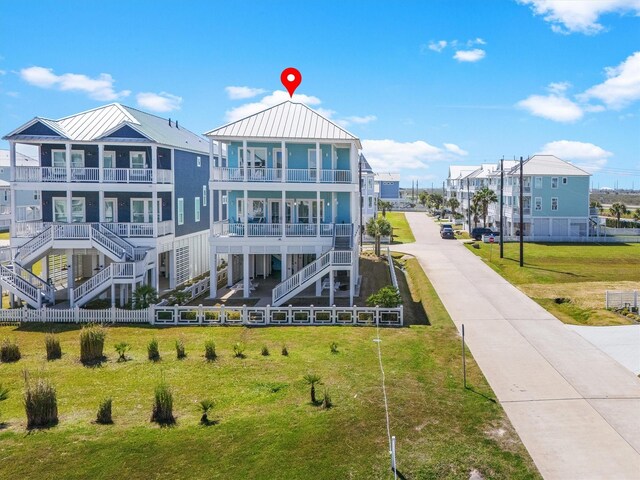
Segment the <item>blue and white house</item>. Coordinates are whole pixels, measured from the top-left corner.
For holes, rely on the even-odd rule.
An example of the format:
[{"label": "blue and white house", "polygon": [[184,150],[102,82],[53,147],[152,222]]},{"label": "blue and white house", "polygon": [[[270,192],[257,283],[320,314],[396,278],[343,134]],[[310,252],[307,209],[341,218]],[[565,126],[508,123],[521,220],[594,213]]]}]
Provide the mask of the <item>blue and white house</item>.
[{"label": "blue and white house", "polygon": [[363,154],[360,154],[360,182],[362,209],[362,225],[364,226],[370,218],[377,216],[378,209],[377,206],[377,194],[375,190],[375,173]]},{"label": "blue and white house", "polygon": [[[71,306],[81,306],[96,298],[109,298],[112,305],[125,303],[140,284],[150,284],[161,291],[175,287],[209,270],[209,252],[208,241],[210,218],[217,214],[208,195],[210,156],[215,154],[205,139],[185,129],[175,121],[158,117],[121,104],[111,104],[56,120],[36,117],[3,137],[10,143],[11,201],[14,214],[11,229],[12,259],[0,267],[0,286],[33,307],[57,301],[68,301]],[[35,190],[40,191],[38,219],[20,212],[33,206],[20,204],[21,192]],[[19,165],[16,149],[19,144],[38,148],[37,164],[32,166]],[[37,276],[31,270],[35,262],[41,262],[41,275]]]},{"label": "blue and white house", "polygon": [[377,196],[381,200],[396,203],[403,201],[400,192],[400,173],[375,173],[375,187]]},{"label": "blue and white house", "polygon": [[[288,101],[205,133],[214,145],[227,146],[228,162],[213,161],[210,181],[211,197],[220,196],[228,208],[228,220],[214,221],[211,228],[211,271],[215,272],[219,256],[228,256],[228,285],[241,289],[244,297],[249,297],[258,279],[272,279],[271,305],[278,306],[310,287],[315,289],[315,296],[327,295],[333,305],[335,290],[348,290],[352,305],[358,276],[359,188],[358,172],[360,140],[353,135],[303,104]],[[211,278],[211,297],[215,296],[215,279]]]}]

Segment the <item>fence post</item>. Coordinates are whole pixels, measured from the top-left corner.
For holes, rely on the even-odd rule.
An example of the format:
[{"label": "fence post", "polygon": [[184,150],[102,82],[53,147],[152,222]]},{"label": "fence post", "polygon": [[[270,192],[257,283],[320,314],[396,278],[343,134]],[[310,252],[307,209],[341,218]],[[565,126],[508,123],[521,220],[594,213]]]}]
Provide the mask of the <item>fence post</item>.
[{"label": "fence post", "polygon": [[331,308],[332,308],[331,317],[331,322],[332,324],[336,324],[337,320],[337,311],[335,303]]},{"label": "fence post", "polygon": [[291,324],[292,322],[293,324],[293,308],[291,304],[290,304],[288,308],[288,319],[287,323]]},{"label": "fence post", "polygon": [[203,305],[199,303],[198,310],[199,325],[202,325],[203,323]]},{"label": "fence post", "polygon": [[226,323],[226,317],[225,306],[223,303],[220,308],[219,316],[220,324],[222,325]]},{"label": "fence post", "polygon": [[76,323],[79,323],[80,321],[80,313],[79,306],[76,305],[74,308],[74,318]]},{"label": "fence post", "polygon": [[155,315],[156,310],[156,306],[155,304],[151,304],[148,309],[149,313],[148,319],[150,324],[153,325],[155,324],[155,319],[156,313]]},{"label": "fence post", "polygon": [[175,326],[176,325],[178,325],[179,314],[178,305],[175,305],[174,308],[174,313],[173,318]]},{"label": "fence post", "polygon": [[270,314],[271,306],[268,304],[265,311],[266,319],[265,324],[268,325],[270,324],[270,320],[271,318]]},{"label": "fence post", "polygon": [[47,321],[47,307],[45,304],[40,311],[41,315],[41,320],[43,323]]},{"label": "fence post", "polygon": [[248,324],[249,322],[247,308],[248,308],[246,304],[243,304],[242,309],[242,323],[244,324]]},{"label": "fence post", "polygon": [[404,323],[403,322],[404,319],[403,314],[403,306],[401,303],[400,308],[400,326],[403,326]]},{"label": "fence post", "polygon": [[605,301],[606,307],[604,308],[608,309],[609,307],[609,292],[607,289],[605,292]]}]

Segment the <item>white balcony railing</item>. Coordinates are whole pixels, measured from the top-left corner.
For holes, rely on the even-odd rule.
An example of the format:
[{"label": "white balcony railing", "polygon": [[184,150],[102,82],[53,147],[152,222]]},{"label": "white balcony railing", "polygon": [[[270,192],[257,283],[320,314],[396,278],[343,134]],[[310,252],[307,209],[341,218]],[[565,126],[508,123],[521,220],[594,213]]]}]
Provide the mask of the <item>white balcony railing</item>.
[{"label": "white balcony railing", "polygon": [[[15,222],[13,226],[13,237],[34,237],[50,226],[55,225],[59,226],[70,238],[88,238],[88,233],[81,235],[87,227],[93,224],[82,223],[74,224],[44,222],[40,221],[30,221],[26,222]],[[148,237],[153,237],[153,223],[100,223],[100,225],[122,238]],[[174,233],[174,222],[170,220],[166,221],[158,222],[158,232],[157,236],[162,236]]]},{"label": "white balcony railing", "polygon": [[[63,183],[67,182],[78,183],[96,183],[100,181],[100,169],[92,167],[72,167],[68,176],[66,167],[32,167],[18,166],[16,168],[15,181],[31,183],[48,182]],[[127,168],[103,168],[103,183],[151,183],[153,180],[153,169]],[[168,184],[173,183],[172,170],[158,169],[156,173],[158,183]]]},{"label": "white balcony railing", "polygon": [[340,170],[322,169],[318,171],[315,169],[291,169],[267,168],[248,168],[246,174],[246,180],[244,168],[232,167],[214,167],[212,174],[212,181],[239,182],[283,182],[283,176],[285,181],[291,183],[315,183],[319,181],[321,183],[352,183],[352,176],[350,170]]},{"label": "white balcony railing", "polygon": [[[294,224],[290,223],[284,225],[271,223],[247,223],[247,237],[314,237],[318,236],[318,231],[320,237],[333,237],[335,229],[337,235],[351,235],[353,228],[351,224],[320,224],[318,230],[318,225],[314,223],[298,223]],[[228,221],[221,221],[212,223],[211,234],[215,237],[227,237],[244,236],[245,232],[245,223],[228,223]]]}]

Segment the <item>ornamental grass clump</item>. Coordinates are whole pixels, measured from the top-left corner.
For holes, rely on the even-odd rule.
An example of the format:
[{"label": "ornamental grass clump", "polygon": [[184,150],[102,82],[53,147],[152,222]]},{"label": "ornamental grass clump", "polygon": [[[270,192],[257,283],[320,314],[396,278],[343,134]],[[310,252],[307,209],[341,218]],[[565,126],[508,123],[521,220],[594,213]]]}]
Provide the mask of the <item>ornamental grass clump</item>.
[{"label": "ornamental grass clump", "polygon": [[325,409],[329,409],[333,406],[331,398],[328,390],[325,386],[324,393],[324,395],[322,403],[322,408]]},{"label": "ornamental grass clump", "polygon": [[154,399],[154,403],[152,412],[151,421],[163,425],[170,425],[175,423],[175,419],[173,415],[173,396],[170,387],[163,381],[155,388]]},{"label": "ornamental grass clump", "polygon": [[156,338],[152,338],[149,342],[147,346],[148,355],[148,359],[155,362],[160,360],[159,346],[158,342]]},{"label": "ornamental grass clump", "polygon": [[233,346],[234,357],[243,359],[246,357],[244,353],[244,352],[246,348],[244,344],[240,342],[236,342]]},{"label": "ornamental grass clump", "polygon": [[333,341],[335,342],[331,342],[330,347],[330,351],[332,354],[336,354],[340,352],[338,350],[338,346],[337,342]]},{"label": "ornamental grass clump", "polygon": [[57,400],[55,388],[48,380],[40,378],[33,384],[30,383],[28,373],[24,372],[25,385],[24,402],[27,419],[27,429],[44,428],[58,424],[58,419]]},{"label": "ornamental grass clump", "polygon": [[112,398],[104,398],[100,404],[97,412],[96,423],[101,424],[113,424],[112,415]]},{"label": "ornamental grass clump", "polygon": [[46,357],[48,361],[56,360],[61,358],[62,354],[61,349],[59,338],[54,333],[46,334],[45,339]]},{"label": "ornamental grass clump", "polygon": [[186,358],[186,353],[184,341],[181,339],[179,339],[175,341],[176,352],[176,356],[178,360],[180,360]]},{"label": "ornamental grass clump", "polygon": [[215,344],[213,340],[206,340],[204,345],[205,347],[205,359],[210,362],[216,360],[217,356]]},{"label": "ornamental grass clump", "polygon": [[106,328],[96,324],[83,327],[80,333],[80,359],[83,364],[91,364],[103,361],[105,358],[103,354],[104,344],[106,336]]},{"label": "ornamental grass clump", "polygon": [[7,338],[5,338],[0,346],[0,361],[7,363],[12,362],[18,361],[21,357],[20,349],[16,342]]},{"label": "ornamental grass clump", "polygon": [[261,355],[264,356],[269,356],[270,354],[268,347],[265,345],[263,345],[261,349]]},{"label": "ornamental grass clump", "polygon": [[288,349],[286,345],[283,345],[281,350],[281,354],[284,356],[288,356],[289,354]]}]

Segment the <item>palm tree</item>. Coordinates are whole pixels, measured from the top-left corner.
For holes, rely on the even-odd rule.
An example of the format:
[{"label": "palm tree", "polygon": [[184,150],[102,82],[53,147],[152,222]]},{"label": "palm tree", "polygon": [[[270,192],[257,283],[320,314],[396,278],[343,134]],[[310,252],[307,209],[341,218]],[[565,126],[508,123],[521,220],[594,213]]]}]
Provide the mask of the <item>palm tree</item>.
[{"label": "palm tree", "polygon": [[424,191],[420,193],[419,198],[419,202],[423,207],[426,206],[429,201],[430,195],[426,192]]},{"label": "palm tree", "polygon": [[640,221],[640,208],[637,208],[633,215],[633,219],[636,221]]},{"label": "palm tree", "polygon": [[453,197],[448,200],[448,205],[451,210],[453,218],[454,216],[454,219],[456,214],[456,210],[460,205],[460,203],[457,198]]},{"label": "palm tree", "polygon": [[391,202],[385,201],[378,199],[378,207],[383,212],[381,212],[383,217],[386,217],[386,214],[387,210],[391,211],[393,206]]},{"label": "palm tree", "polygon": [[496,193],[488,187],[485,186],[475,193],[474,200],[478,204],[480,208],[480,212],[483,218],[483,224],[486,228],[486,219],[488,212],[488,206],[493,203],[496,203],[498,200]]},{"label": "palm tree", "polygon": [[623,203],[618,202],[614,203],[613,203],[609,210],[610,214],[615,216],[617,220],[616,227],[619,228],[620,223],[620,219],[622,215],[628,213],[628,211],[626,207]]},{"label": "palm tree", "polygon": [[208,399],[203,399],[198,404],[198,408],[202,414],[200,421],[201,425],[209,425],[210,422],[208,418],[208,414],[213,408],[215,404],[214,400]]},{"label": "palm tree", "polygon": [[379,256],[380,254],[380,241],[382,236],[388,236],[392,234],[392,229],[391,225],[387,219],[383,218],[372,218],[366,223],[366,231],[367,235],[375,239],[375,254]]},{"label": "palm tree", "polygon": [[472,218],[473,216],[474,228],[477,227],[479,219],[479,215],[481,214],[482,210],[482,208],[476,196],[474,196],[469,207]]},{"label": "palm tree", "polygon": [[133,305],[135,309],[144,309],[157,302],[157,291],[150,285],[142,285],[136,289],[133,294]]},{"label": "palm tree", "polygon": [[305,381],[311,388],[310,392],[311,404],[318,404],[316,397],[315,392],[315,385],[320,383],[321,379],[317,374],[309,373],[303,377]]},{"label": "palm tree", "polygon": [[431,206],[435,209],[439,209],[443,206],[444,202],[444,199],[442,195],[438,193],[434,193],[430,195],[431,202]]}]

